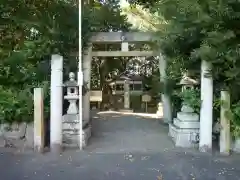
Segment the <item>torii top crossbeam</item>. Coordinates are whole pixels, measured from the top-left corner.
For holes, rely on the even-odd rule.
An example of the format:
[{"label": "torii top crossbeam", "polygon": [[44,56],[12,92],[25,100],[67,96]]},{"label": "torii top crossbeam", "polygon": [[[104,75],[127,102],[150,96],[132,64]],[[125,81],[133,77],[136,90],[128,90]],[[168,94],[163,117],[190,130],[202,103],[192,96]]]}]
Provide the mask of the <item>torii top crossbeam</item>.
[{"label": "torii top crossbeam", "polygon": [[153,34],[148,32],[100,32],[96,33],[92,36],[91,41],[93,43],[120,43],[124,41],[127,42],[149,42],[153,40]]}]

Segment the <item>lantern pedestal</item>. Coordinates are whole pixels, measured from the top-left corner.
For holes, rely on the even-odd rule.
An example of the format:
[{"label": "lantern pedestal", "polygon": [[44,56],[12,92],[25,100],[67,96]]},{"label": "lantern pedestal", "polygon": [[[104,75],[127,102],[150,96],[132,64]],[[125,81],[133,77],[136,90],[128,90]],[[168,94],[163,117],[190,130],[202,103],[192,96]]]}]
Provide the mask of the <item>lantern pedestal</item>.
[{"label": "lantern pedestal", "polygon": [[[76,148],[79,147],[79,126],[79,115],[77,114],[65,114],[63,117],[63,143],[64,147],[72,147]],[[85,147],[86,146],[88,141],[91,136],[91,127],[88,122],[89,121],[83,121],[82,124],[83,132],[82,130],[83,136],[83,147]]]},{"label": "lantern pedestal", "polygon": [[171,136],[174,142],[177,147],[194,147],[198,146],[199,136],[199,129],[200,125],[199,120],[199,115],[195,113],[194,112],[192,108],[186,105],[183,105],[180,112],[177,113],[177,118],[174,118],[174,119],[173,123],[170,123],[169,126],[169,136]]},{"label": "lantern pedestal", "polygon": [[78,110],[76,102],[77,102],[78,96],[76,95],[68,95],[63,98],[67,100],[68,100],[69,104],[68,111],[67,109],[67,114],[78,114]]}]

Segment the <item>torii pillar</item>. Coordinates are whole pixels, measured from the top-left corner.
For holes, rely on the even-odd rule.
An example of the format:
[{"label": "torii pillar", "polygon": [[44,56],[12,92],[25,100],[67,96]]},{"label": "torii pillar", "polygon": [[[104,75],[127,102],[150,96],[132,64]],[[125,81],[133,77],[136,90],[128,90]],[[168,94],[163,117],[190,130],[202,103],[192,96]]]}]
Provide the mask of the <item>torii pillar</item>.
[{"label": "torii pillar", "polygon": [[212,152],[212,132],[213,112],[213,80],[211,72],[212,64],[204,60],[202,60],[201,65],[201,101],[200,120],[200,133],[199,150],[202,152]]},{"label": "torii pillar", "polygon": [[92,44],[89,44],[88,48],[87,49],[84,53],[83,58],[83,77],[83,84],[87,87],[87,91],[83,96],[82,100],[83,112],[82,110],[83,116],[83,121],[88,122],[90,119],[90,87],[91,75],[91,71],[92,53]]},{"label": "torii pillar", "polygon": [[[170,95],[166,94],[166,92],[162,92],[164,93],[161,93],[161,98],[163,106],[163,119],[165,123],[171,123],[172,121],[172,107],[171,102]],[[165,58],[161,52],[159,55],[159,66],[160,76],[160,80],[166,87],[167,79],[166,71],[167,67],[167,62]]]}]

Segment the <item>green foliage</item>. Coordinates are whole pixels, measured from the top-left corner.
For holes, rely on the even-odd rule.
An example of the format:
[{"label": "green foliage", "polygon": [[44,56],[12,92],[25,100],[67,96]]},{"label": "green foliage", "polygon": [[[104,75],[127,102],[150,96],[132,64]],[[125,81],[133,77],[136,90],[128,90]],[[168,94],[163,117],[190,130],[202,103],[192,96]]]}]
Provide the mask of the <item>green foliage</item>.
[{"label": "green foliage", "polygon": [[234,137],[240,137],[240,102],[237,103],[232,105],[231,112],[231,117],[233,118],[230,118],[231,122],[231,130],[233,134]]},{"label": "green foliage", "polygon": [[[157,0],[149,2],[145,7],[149,9],[152,15],[161,16],[168,22],[164,24],[159,21],[158,31],[156,34],[156,42],[168,59],[168,77],[175,80],[182,75],[183,71],[188,70],[197,72],[199,79],[200,64],[203,59],[212,63],[212,73],[214,80],[214,94],[219,93],[219,87],[225,86],[230,89],[231,99],[234,104],[233,111],[234,117],[232,120],[234,134],[239,136],[240,126],[238,122],[239,116],[238,110],[240,99],[239,93],[238,91],[240,83],[240,55],[239,51],[240,37],[240,16],[239,12],[240,2],[236,0],[224,1],[220,1],[210,0],[206,1],[190,0]],[[221,102],[215,96],[214,105],[214,116],[219,116],[219,111]],[[145,5],[144,0],[139,0],[135,2]]]},{"label": "green foliage", "polygon": [[[0,78],[1,82],[0,93],[0,111],[1,122],[28,121],[33,120],[33,88],[38,87],[44,88],[45,98],[45,118],[49,117],[50,98],[49,93],[50,69],[49,61],[51,54],[58,53],[64,56],[64,62],[65,66],[70,66],[70,64],[76,64],[75,59],[70,56],[78,51],[78,38],[79,30],[78,25],[79,11],[77,1],[71,0],[66,1],[58,0],[25,1],[19,0],[14,1],[2,0],[0,8],[1,13],[0,32]],[[125,29],[129,26],[125,22],[125,18],[120,15],[120,11],[115,2],[110,2],[103,4],[96,2],[82,5],[82,47],[85,48],[93,32],[113,30]],[[67,72],[72,68],[66,68]],[[83,87],[84,93],[87,89]]]},{"label": "green foliage", "polygon": [[[5,122],[12,123],[17,121],[18,122],[28,122],[32,121],[33,113],[33,87],[29,86],[22,90],[16,89],[6,89],[5,87],[1,86],[0,87],[0,102],[1,106],[0,107],[0,111],[1,123]],[[44,103],[45,101],[45,116],[48,116],[49,112],[49,84],[48,82],[44,82],[39,86],[43,88],[45,96]]]},{"label": "green foliage", "polygon": [[188,106],[193,108],[196,113],[200,113],[201,100],[200,97],[200,90],[198,89],[187,89],[183,91],[179,94],[179,96],[182,100],[184,105],[185,104],[188,105]]},{"label": "green foliage", "polygon": [[122,16],[120,12],[121,11],[118,4],[118,1],[113,1],[109,0],[111,1],[105,1],[105,3],[101,3],[98,1],[94,1],[93,3],[84,5],[82,11],[82,30],[81,28],[83,45],[82,47],[83,49],[86,47],[90,37],[92,36],[93,32],[100,32],[117,31],[121,30],[124,31],[128,30],[129,26],[130,26],[125,20],[125,16]]},{"label": "green foliage", "polygon": [[[187,69],[196,69],[196,65],[199,67],[201,60],[206,60],[212,62],[212,74],[214,78],[215,85],[217,86],[228,85],[231,89],[231,98],[236,99],[233,92],[235,88],[239,88],[240,57],[239,52],[240,35],[238,30],[239,22],[239,15],[237,7],[240,7],[240,3],[237,1],[191,1],[185,0],[175,3],[170,0],[165,0],[161,6],[161,10],[159,9],[165,16],[169,23],[166,27],[166,31],[160,33],[162,38],[160,43],[163,48],[164,53],[173,58],[184,58],[182,65]],[[232,128],[233,134],[239,136],[239,128],[237,107],[236,106],[233,113],[235,118],[232,119]],[[214,108],[217,113],[216,106],[219,106],[219,101]]]},{"label": "green foliage", "polygon": [[178,58],[184,58],[184,68],[192,69],[195,65],[199,65],[202,59],[209,61],[213,64],[213,70],[212,72],[214,77],[220,84],[231,83],[236,83],[233,81],[239,78],[239,67],[238,63],[239,57],[239,48],[238,46],[240,41],[238,27],[239,16],[237,8],[239,6],[239,2],[235,1],[227,1],[223,2],[211,1],[198,1],[182,0],[178,1],[168,0],[163,0],[156,10],[160,13],[163,14],[168,23],[165,27],[165,31],[160,31],[160,36],[159,43],[163,49],[164,53],[169,57]]}]

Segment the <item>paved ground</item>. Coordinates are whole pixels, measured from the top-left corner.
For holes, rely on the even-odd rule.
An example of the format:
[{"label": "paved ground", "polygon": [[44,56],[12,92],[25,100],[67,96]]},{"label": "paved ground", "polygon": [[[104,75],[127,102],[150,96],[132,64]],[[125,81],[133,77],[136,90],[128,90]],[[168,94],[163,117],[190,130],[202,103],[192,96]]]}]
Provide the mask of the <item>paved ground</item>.
[{"label": "paved ground", "polygon": [[202,154],[196,151],[192,150],[185,151],[181,149],[174,148],[166,133],[167,129],[155,120],[149,119],[135,118],[131,116],[119,117],[116,114],[114,118],[108,115],[101,119],[96,117],[94,121],[94,136],[89,147],[83,152],[77,152],[73,150],[69,150],[61,156],[56,156],[49,153],[44,155],[39,155],[27,152],[23,153],[15,153],[3,150],[0,156],[0,167],[1,179],[6,180],[24,180],[28,179],[35,180],[46,180],[50,179],[67,180],[136,180],[202,180],[240,180],[240,156],[234,155],[230,157],[222,157],[218,155],[214,155]]},{"label": "paved ground", "polygon": [[95,152],[113,153],[120,152],[154,152],[161,152],[167,149],[172,149],[174,148],[173,144],[171,140],[168,136],[168,126],[164,126],[159,123],[159,119],[152,118],[141,116],[125,115],[113,113],[105,113],[93,116],[93,136],[87,149],[88,151]]}]

